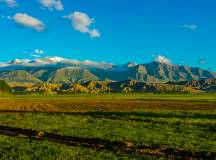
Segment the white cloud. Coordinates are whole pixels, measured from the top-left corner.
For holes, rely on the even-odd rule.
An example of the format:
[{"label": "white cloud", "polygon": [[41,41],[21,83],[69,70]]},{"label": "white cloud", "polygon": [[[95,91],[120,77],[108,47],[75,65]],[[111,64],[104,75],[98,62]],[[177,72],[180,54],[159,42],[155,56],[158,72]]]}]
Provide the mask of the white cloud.
[{"label": "white cloud", "polygon": [[50,63],[54,63],[63,62],[64,60],[64,58],[55,56],[56,57],[45,57],[43,60]]},{"label": "white cloud", "polygon": [[42,55],[34,54],[29,54],[33,57],[40,58],[41,56]]},{"label": "white cloud", "polygon": [[5,3],[8,7],[13,8],[18,6],[18,5],[16,1],[17,0],[0,0],[0,2]]},{"label": "white cloud", "polygon": [[10,16],[5,17],[10,20],[13,18]]},{"label": "white cloud", "polygon": [[167,64],[171,64],[171,61],[167,58],[163,56],[160,55],[156,57],[155,60],[157,62]]},{"label": "white cloud", "polygon": [[198,28],[199,27],[195,24],[186,24],[182,25],[182,27],[190,30],[194,30]]},{"label": "white cloud", "polygon": [[57,9],[56,10],[60,11],[64,10],[63,4],[62,4],[61,0],[39,0],[40,3],[45,7],[51,10]]},{"label": "white cloud", "polygon": [[207,62],[203,59],[201,59],[197,62],[200,64],[205,64]]},{"label": "white cloud", "polygon": [[3,19],[6,19],[11,20],[13,18],[10,16],[1,15],[2,20]]},{"label": "white cloud", "polygon": [[15,65],[20,64],[25,64],[30,62],[30,60],[26,59],[17,59],[9,61],[8,65],[9,64]]},{"label": "white cloud", "polygon": [[34,52],[36,54],[45,54],[45,52],[43,50],[39,49],[35,49]]},{"label": "white cloud", "polygon": [[45,53],[43,50],[39,49],[35,49],[33,53],[30,54],[30,56],[37,58],[43,57],[41,56],[44,55]]},{"label": "white cloud", "polygon": [[73,28],[78,31],[82,33],[88,33],[92,39],[93,38],[99,37],[101,36],[100,32],[96,29],[90,29],[91,24],[95,23],[95,19],[91,18],[86,14],[81,12],[75,11],[77,12],[74,12],[66,16],[63,16],[63,18],[67,18],[67,19],[71,20]]},{"label": "white cloud", "polygon": [[91,30],[89,32],[91,38],[94,38],[102,36],[101,35],[99,31],[95,29]]},{"label": "white cloud", "polygon": [[23,13],[18,13],[14,15],[13,19],[15,22],[16,23],[23,26],[35,29],[36,31],[40,32],[45,30],[45,24],[41,21],[33,17],[28,15],[29,14]]}]

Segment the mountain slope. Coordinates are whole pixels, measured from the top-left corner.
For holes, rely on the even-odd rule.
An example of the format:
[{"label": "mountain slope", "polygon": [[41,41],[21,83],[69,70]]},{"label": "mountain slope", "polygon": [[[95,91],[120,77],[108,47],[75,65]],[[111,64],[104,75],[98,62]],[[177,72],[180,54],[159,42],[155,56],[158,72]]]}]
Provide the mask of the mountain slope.
[{"label": "mountain slope", "polygon": [[49,74],[52,72],[50,70],[44,69],[40,69],[36,71],[31,71],[32,76],[33,76],[44,82],[46,82],[49,78]]},{"label": "mountain slope", "polygon": [[122,70],[118,71],[112,70],[104,70],[96,69],[91,73],[93,73],[102,80],[110,79],[111,80],[121,81],[129,79],[131,79],[148,82],[160,82],[175,81],[179,81],[190,80],[197,79],[195,80],[210,78],[216,78],[216,73],[215,73],[197,68],[181,66],[167,64],[155,62],[151,62],[151,63],[144,64],[132,66],[133,67],[128,67],[127,70]]},{"label": "mountain slope", "polygon": [[14,71],[6,71],[0,72],[0,79],[2,79],[6,81],[10,84],[11,83],[21,83],[25,84],[23,83],[33,84],[40,83],[41,81],[32,75],[28,72],[24,70],[16,70]]},{"label": "mountain slope", "polygon": [[69,67],[71,68],[66,68],[58,69],[55,71],[51,73],[50,73],[49,77],[47,81],[51,83],[68,83],[81,82],[90,80],[94,80],[99,79],[96,76],[86,69],[84,69],[76,67]]}]

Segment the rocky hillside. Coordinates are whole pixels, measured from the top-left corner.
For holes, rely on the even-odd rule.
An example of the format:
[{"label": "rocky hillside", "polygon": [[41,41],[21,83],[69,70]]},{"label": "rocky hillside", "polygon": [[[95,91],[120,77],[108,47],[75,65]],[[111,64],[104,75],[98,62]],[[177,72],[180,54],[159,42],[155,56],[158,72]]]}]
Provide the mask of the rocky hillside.
[{"label": "rocky hillside", "polygon": [[191,87],[196,89],[205,91],[210,92],[216,92],[216,78],[210,78],[210,79],[194,80],[189,81],[173,82],[169,82],[166,84],[182,85],[187,86],[191,86]]},{"label": "rocky hillside", "polygon": [[116,71],[110,70],[94,70],[93,73],[98,77],[103,80],[108,79],[119,81],[128,80],[126,79],[131,79],[148,82],[157,82],[178,81],[187,81],[195,79],[196,80],[210,78],[216,78],[216,73],[211,72],[206,70],[203,70],[199,68],[188,67],[184,66],[180,66],[174,65],[155,62],[145,64],[132,66],[133,67],[129,67],[125,70]]},{"label": "rocky hillside", "polygon": [[53,84],[47,83],[37,84],[31,87],[28,87],[25,91],[25,92],[30,93],[58,93],[62,94],[73,93],[194,93],[201,92],[201,91],[196,89],[189,86],[179,85],[173,84],[153,83],[146,83],[141,81],[131,80],[123,81],[119,82],[107,81],[101,81],[93,80],[95,81],[90,81],[82,83],[62,84]]}]

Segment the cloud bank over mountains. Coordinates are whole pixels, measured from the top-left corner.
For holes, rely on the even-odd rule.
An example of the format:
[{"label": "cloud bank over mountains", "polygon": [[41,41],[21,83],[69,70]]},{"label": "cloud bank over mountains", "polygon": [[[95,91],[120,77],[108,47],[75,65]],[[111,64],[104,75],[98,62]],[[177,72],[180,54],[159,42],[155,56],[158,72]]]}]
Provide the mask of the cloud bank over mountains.
[{"label": "cloud bank over mountains", "polygon": [[[94,68],[109,69],[113,69],[121,71],[126,69],[127,68],[133,67],[140,64],[133,62],[129,62],[125,64],[117,64],[113,63],[105,62],[104,61],[100,62],[88,60],[84,60],[82,61],[74,59],[70,59],[54,56],[52,57],[46,56],[42,58],[41,59],[40,55],[45,53],[44,51],[39,49],[35,49],[34,53],[32,53],[32,57],[36,57],[33,59],[18,59],[12,60],[8,62],[0,62],[0,69],[6,67],[30,67],[53,66],[71,67],[75,67]],[[159,55],[159,56],[156,57],[154,61],[162,64],[166,64],[171,65],[171,61],[167,59],[168,58]]]},{"label": "cloud bank over mountains", "polygon": [[[55,56],[51,57],[48,56],[41,58],[39,56],[35,56],[38,55],[46,53],[44,51],[39,49],[35,49],[33,57],[35,57],[35,59],[18,59],[12,60],[8,62],[0,62],[0,69],[4,67],[10,67],[15,66],[19,67],[24,66],[29,67],[48,66],[56,65],[70,66],[83,67],[92,68],[90,67],[105,69],[111,69],[115,68],[117,70],[123,70],[126,68],[134,67],[134,66],[138,65],[138,64],[134,62],[130,62],[125,64],[117,64],[113,63],[105,62],[104,61],[100,62],[88,60],[84,60],[82,61],[74,59],[69,59]],[[154,61],[162,64],[166,64],[171,65],[171,61],[166,58],[162,56],[157,56]],[[38,54],[35,53],[38,52]]]},{"label": "cloud bank over mountains", "polygon": [[18,59],[12,60],[8,62],[0,62],[0,67],[4,67],[19,66],[35,67],[40,66],[46,66],[58,64],[62,65],[86,67],[106,68],[111,68],[116,64],[105,62],[97,62],[89,60],[80,61],[75,59],[68,59],[60,57],[55,56],[53,57],[36,58],[32,60],[28,59]]}]

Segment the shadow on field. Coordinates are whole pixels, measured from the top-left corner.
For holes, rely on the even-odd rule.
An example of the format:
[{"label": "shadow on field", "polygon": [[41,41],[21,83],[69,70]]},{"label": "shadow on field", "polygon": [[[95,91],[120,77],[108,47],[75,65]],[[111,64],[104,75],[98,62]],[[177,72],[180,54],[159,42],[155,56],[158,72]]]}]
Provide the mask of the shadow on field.
[{"label": "shadow on field", "polygon": [[118,117],[124,118],[128,118],[132,116],[134,117],[151,118],[178,118],[182,119],[186,118],[195,119],[215,119],[216,121],[216,117],[215,114],[209,115],[211,114],[204,114],[194,113],[190,114],[184,113],[186,114],[180,113],[182,114],[168,113],[164,113],[146,112],[70,112],[64,114],[74,115],[91,116],[95,118],[120,118]]},{"label": "shadow on field", "polygon": [[71,146],[85,147],[95,149],[99,151],[102,150],[107,150],[112,152],[116,154],[130,154],[143,155],[141,156],[148,155],[162,157],[166,157],[174,159],[188,159],[192,158],[199,159],[215,159],[216,157],[216,152],[194,152],[187,150],[183,150],[172,148],[161,148],[157,146],[136,146],[131,142],[127,142],[113,141],[97,138],[86,138],[67,136],[60,135],[53,133],[47,133],[40,131],[39,132],[35,130],[19,128],[15,127],[5,126],[0,125],[0,134],[3,134],[9,136],[15,137],[32,139],[39,140],[47,140],[53,142]]},{"label": "shadow on field", "polygon": [[[216,120],[216,115],[215,113],[211,114],[212,113],[205,114],[185,112],[180,112],[178,115],[178,112],[165,112],[165,111],[161,113],[153,112],[149,111],[145,112],[124,112],[120,111],[114,112],[102,112],[98,111],[82,112],[74,112],[66,111],[68,112],[60,111],[56,112],[52,111],[53,112],[47,111],[20,111],[0,110],[0,114],[3,113],[37,113],[56,114],[64,114],[71,115],[90,116],[96,118],[111,118],[115,119],[120,118],[126,118],[135,117],[134,119],[141,118],[173,118],[186,119],[184,118],[191,119],[209,119]],[[134,118],[130,118],[132,119]]]},{"label": "shadow on field", "polygon": [[216,119],[216,116],[214,115],[204,115],[200,114],[188,115],[189,114],[182,115],[181,113],[181,115],[162,113],[142,112],[83,112],[85,113],[80,112],[76,113],[66,113],[64,114],[75,115],[86,116],[90,116],[93,118],[103,118],[113,120],[120,120],[136,122],[141,122],[153,124],[161,124],[178,125],[182,125],[180,124],[187,125],[191,125],[201,127],[205,127],[211,131],[215,131],[216,133],[216,124],[212,123],[206,123],[195,122],[197,123],[191,122],[180,122],[182,121],[174,122],[167,121],[152,119],[153,118],[178,118],[183,119],[187,118],[196,119]]}]

